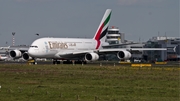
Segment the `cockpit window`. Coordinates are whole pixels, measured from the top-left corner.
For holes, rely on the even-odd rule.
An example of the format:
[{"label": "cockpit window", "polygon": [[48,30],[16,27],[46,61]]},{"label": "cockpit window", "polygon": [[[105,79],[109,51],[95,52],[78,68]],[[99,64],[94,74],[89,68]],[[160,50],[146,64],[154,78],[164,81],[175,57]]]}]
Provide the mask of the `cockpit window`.
[{"label": "cockpit window", "polygon": [[32,47],[37,48],[38,48],[38,46],[30,46],[30,47],[34,48]]}]

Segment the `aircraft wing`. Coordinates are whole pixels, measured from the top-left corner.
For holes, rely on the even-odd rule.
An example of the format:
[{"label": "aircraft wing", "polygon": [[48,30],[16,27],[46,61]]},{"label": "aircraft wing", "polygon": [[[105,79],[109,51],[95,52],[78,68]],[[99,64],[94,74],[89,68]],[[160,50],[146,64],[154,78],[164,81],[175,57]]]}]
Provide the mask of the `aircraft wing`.
[{"label": "aircraft wing", "polygon": [[57,53],[57,55],[63,56],[70,55],[78,55],[82,54],[83,55],[87,53],[100,53],[98,54],[105,53],[110,53],[122,51],[132,51],[141,50],[139,51],[148,50],[168,50],[165,48],[111,48],[107,49],[103,49],[95,50],[79,51],[65,52],[64,53],[62,52]]},{"label": "aircraft wing", "polygon": [[129,49],[133,51],[134,50],[141,50],[139,51],[148,50],[167,50],[167,48],[131,48]]},{"label": "aircraft wing", "polygon": [[165,48],[112,48],[114,49],[111,48],[107,49],[101,49],[97,51],[100,53],[106,52],[107,53],[112,52],[125,51],[135,51],[140,50],[138,51],[149,50],[168,50]]},{"label": "aircraft wing", "polygon": [[140,44],[138,43],[123,43],[119,44],[115,44],[109,45],[104,45],[101,47],[106,48],[118,46],[123,46],[135,44]]},{"label": "aircraft wing", "polygon": [[10,46],[9,50],[17,50],[24,51],[28,51],[29,47],[19,47],[15,48],[13,47],[11,48]]},{"label": "aircraft wing", "polygon": [[139,50],[137,51],[150,50],[168,50],[165,48],[108,48],[110,49],[105,49],[93,50],[79,51],[63,52],[65,53],[61,52],[57,53],[56,56],[62,58],[83,58],[86,54],[95,53],[100,54],[98,55],[107,54],[111,54],[115,53],[115,54],[119,52],[128,53],[130,52],[128,51],[135,51]]}]

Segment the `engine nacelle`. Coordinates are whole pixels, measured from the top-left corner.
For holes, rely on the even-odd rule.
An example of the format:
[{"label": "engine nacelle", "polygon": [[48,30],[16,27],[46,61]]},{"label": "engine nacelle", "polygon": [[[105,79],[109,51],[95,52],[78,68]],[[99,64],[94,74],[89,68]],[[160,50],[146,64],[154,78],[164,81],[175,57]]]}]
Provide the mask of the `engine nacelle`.
[{"label": "engine nacelle", "polygon": [[85,56],[85,61],[94,61],[99,59],[99,55],[96,53],[87,53]]},{"label": "engine nacelle", "polygon": [[9,53],[12,58],[18,58],[22,57],[22,55],[21,51],[17,50],[11,50],[13,51],[9,51],[11,52]]},{"label": "engine nacelle", "polygon": [[22,56],[24,60],[28,60],[32,59],[32,56],[31,58],[27,52],[25,52],[25,54],[24,52]]},{"label": "engine nacelle", "polygon": [[120,51],[117,53],[117,57],[120,59],[127,59],[131,58],[131,53],[128,51]]}]

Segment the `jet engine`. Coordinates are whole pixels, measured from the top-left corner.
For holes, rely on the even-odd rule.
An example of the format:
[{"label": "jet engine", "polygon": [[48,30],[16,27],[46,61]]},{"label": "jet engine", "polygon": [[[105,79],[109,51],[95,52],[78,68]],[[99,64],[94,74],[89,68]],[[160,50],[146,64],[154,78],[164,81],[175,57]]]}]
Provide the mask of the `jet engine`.
[{"label": "jet engine", "polygon": [[129,59],[131,57],[131,53],[128,51],[120,51],[117,53],[117,57],[120,59]]},{"label": "jet engine", "polygon": [[22,57],[22,55],[21,51],[17,50],[11,50],[13,51],[9,51],[11,52],[9,53],[12,58],[18,58]]},{"label": "jet engine", "polygon": [[85,56],[85,60],[88,61],[94,61],[99,59],[99,55],[96,53],[87,53]]},{"label": "jet engine", "polygon": [[24,52],[22,56],[24,60],[28,60],[32,59],[32,56],[31,58],[27,52],[25,52],[25,54]]}]

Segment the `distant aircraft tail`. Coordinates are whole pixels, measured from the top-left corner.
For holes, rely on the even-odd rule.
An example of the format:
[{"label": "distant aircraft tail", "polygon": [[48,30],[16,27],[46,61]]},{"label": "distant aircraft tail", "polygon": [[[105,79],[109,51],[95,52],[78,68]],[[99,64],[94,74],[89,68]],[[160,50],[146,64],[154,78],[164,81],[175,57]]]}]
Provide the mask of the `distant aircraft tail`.
[{"label": "distant aircraft tail", "polygon": [[97,43],[96,49],[98,49],[100,45],[101,40],[102,41],[105,41],[105,36],[107,32],[110,20],[111,14],[111,9],[107,9],[103,17],[99,26],[93,39],[95,39],[96,40],[98,44]]}]

